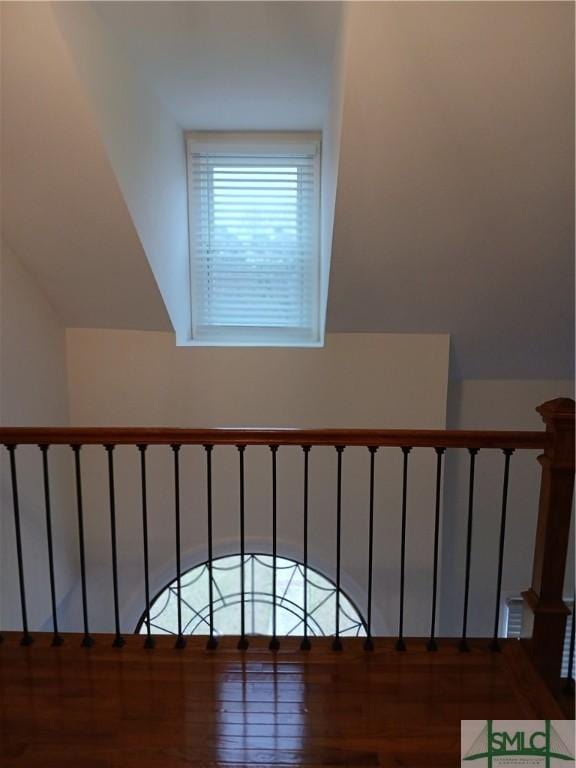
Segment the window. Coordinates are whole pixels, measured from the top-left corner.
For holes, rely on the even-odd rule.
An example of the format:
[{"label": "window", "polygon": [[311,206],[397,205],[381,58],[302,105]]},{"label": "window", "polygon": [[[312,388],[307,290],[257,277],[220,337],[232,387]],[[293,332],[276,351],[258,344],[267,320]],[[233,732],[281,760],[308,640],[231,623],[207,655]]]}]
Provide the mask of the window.
[{"label": "window", "polygon": [[[521,597],[512,597],[507,600],[506,607],[506,637],[519,639],[521,637],[523,608],[523,601]],[[567,618],[563,650],[561,673],[562,678],[567,677],[568,673],[570,649],[570,642],[574,608],[574,604],[566,600],[567,603],[572,612]]]},{"label": "window", "polygon": [[[244,560],[245,616],[247,635],[272,635],[273,589],[273,559],[270,555],[246,554]],[[239,555],[230,555],[213,560],[212,571],[214,602],[214,626],[217,635],[239,635],[241,631],[241,559]],[[304,568],[302,564],[290,559],[278,557],[276,561],[276,591],[277,635],[282,636],[304,635]],[[181,597],[183,629],[186,634],[209,635],[209,570],[206,562],[187,572],[181,579]],[[308,568],[308,630],[310,636],[334,635],[336,611],[336,586],[319,572]],[[177,583],[173,580],[154,600],[150,609],[151,632],[161,634],[177,634]],[[345,636],[366,636],[366,630],[364,621],[355,605],[340,591],[340,635]],[[146,633],[146,613],[138,624],[137,632]]]},{"label": "window", "polygon": [[194,134],[187,136],[188,162],[192,343],[212,345],[264,345],[313,346],[320,344],[320,258],[319,247],[320,187],[320,137],[316,134]]}]

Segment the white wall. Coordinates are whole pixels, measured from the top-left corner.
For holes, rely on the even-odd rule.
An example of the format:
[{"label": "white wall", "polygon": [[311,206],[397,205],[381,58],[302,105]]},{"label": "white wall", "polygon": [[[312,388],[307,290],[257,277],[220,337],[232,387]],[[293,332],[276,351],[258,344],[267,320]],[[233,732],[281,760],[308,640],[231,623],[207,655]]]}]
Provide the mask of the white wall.
[{"label": "white wall", "polygon": [[[66,368],[65,331],[60,319],[34,280],[8,246],[2,242],[0,276],[0,422],[3,426],[52,426],[67,425],[69,421]],[[40,451],[35,447],[19,447],[16,452],[19,484],[22,537],[30,625],[38,629],[51,613],[49,601],[45,517]],[[64,450],[55,448],[50,451],[52,507],[56,564],[57,593],[61,599],[71,587],[74,577],[74,567],[70,470]],[[1,497],[1,560],[0,621],[3,629],[19,628],[21,619],[16,564],[12,498],[7,451],[1,447],[2,476]]]},{"label": "white wall", "polygon": [[185,150],[182,129],[170,115],[166,114],[143,79],[125,56],[120,42],[107,32],[100,17],[90,3],[55,3],[53,11],[93,110],[93,116],[162,295],[174,329],[180,339],[189,335],[187,191]]},{"label": "white wall", "polygon": [[[176,348],[170,334],[84,330],[67,331],[72,424],[78,425],[188,426],[399,427],[440,428],[444,427],[448,362],[448,336],[329,335],[325,349],[268,349]],[[397,449],[382,449],[377,457],[375,576],[379,595],[375,628],[379,633],[394,634],[397,618],[399,539],[400,534],[401,452]],[[126,631],[132,631],[143,606],[138,455],[135,448],[116,448],[119,552],[122,565],[120,590]],[[102,448],[84,448],[83,455],[88,527],[91,611],[96,629],[111,627],[109,520],[105,455]],[[433,457],[416,450],[411,458],[407,576],[407,632],[425,632],[416,604],[429,601],[432,517],[419,500],[432,497],[434,477]],[[343,455],[343,586],[365,611],[368,493],[368,451],[348,448]],[[149,499],[153,590],[158,589],[174,576],[174,544],[172,460],[170,448],[149,448]],[[336,451],[317,448],[311,453],[311,564],[334,577],[335,538]],[[202,447],[181,449],[184,565],[189,566],[206,558],[205,465]],[[299,448],[282,448],[278,456],[278,501],[280,553],[300,558],[302,542],[302,456]],[[216,553],[238,551],[238,468],[236,451],[233,447],[214,450],[214,504]],[[253,547],[270,551],[270,451],[266,448],[252,448],[246,452],[247,535]],[[71,612],[78,611],[77,597],[70,605]]]},{"label": "white wall", "polygon": [[[443,336],[329,334],[326,348],[318,350],[201,349],[177,348],[170,333],[68,329],[65,344],[62,324],[17,259],[4,248],[2,278],[2,421],[6,424],[66,424],[68,419],[67,388],[70,392],[71,423],[78,426],[249,426],[516,429],[542,429],[535,405],[553,397],[574,395],[569,381],[451,381],[446,418],[448,339]],[[477,460],[476,493],[469,633],[489,635],[492,626],[503,462],[498,452],[482,451]],[[393,635],[397,630],[401,458],[397,450],[381,449],[377,456],[375,581],[375,632]],[[424,634],[428,631],[435,458],[416,450],[410,456],[406,633]],[[112,629],[108,492],[105,453],[101,448],[85,447],[82,453],[88,550],[90,618],[94,631]],[[461,621],[467,502],[468,457],[449,450],[446,460],[441,573],[440,634],[459,634]],[[115,451],[123,631],[132,632],[143,606],[138,454],[134,448],[120,447]],[[517,594],[530,584],[539,477],[535,451],[517,452],[512,458],[503,594]],[[343,586],[365,613],[368,457],[363,449],[346,449],[344,456],[343,501]],[[40,465],[36,449],[21,449],[17,452],[23,467],[23,522],[32,625],[39,629],[48,615],[47,571]],[[174,576],[173,472],[171,450],[153,446],[148,453],[152,592],[158,590]],[[335,455],[332,449],[314,449],[311,456],[311,564],[334,578]],[[181,449],[184,568],[206,558],[205,456],[201,448]],[[278,456],[279,552],[300,560],[302,536],[302,457],[299,448],[283,448]],[[234,447],[214,449],[215,555],[238,550],[238,464]],[[270,454],[266,448],[252,448],[246,454],[247,539],[253,550],[270,551]],[[54,487],[55,527],[60,564],[58,591],[61,598],[77,576],[75,523],[71,523],[69,450],[53,448],[50,455],[64,463]],[[14,567],[12,510],[5,473],[2,492],[4,601],[1,620],[4,627],[20,625]],[[80,602],[75,588],[62,608],[63,629],[78,629]],[[68,388],[63,373],[68,362]]]},{"label": "white wall", "polygon": [[[547,381],[466,380],[449,383],[448,429],[485,429],[544,430],[544,425],[535,408],[547,400],[559,397],[574,397],[574,382],[563,380]],[[487,627],[491,628],[494,619],[497,564],[504,460],[501,452],[484,450],[476,458],[476,471],[470,603],[471,609],[469,630],[472,635],[485,635]],[[540,467],[536,459],[540,451],[517,451],[511,458],[505,553],[502,588],[505,595],[517,595],[531,585],[533,549],[538,507]],[[469,457],[461,452],[447,452],[443,521],[443,540],[441,630],[445,634],[459,634],[461,627],[462,615],[468,496]],[[573,593],[574,549],[572,540],[566,579],[566,597]]]},{"label": "white wall", "polygon": [[323,124],[322,146],[321,221],[321,274],[320,307],[321,335],[323,339],[325,332],[334,227],[334,219],[337,191],[345,81],[346,61],[348,41],[347,5],[342,3],[339,19],[337,42],[334,48],[331,70],[330,97]]}]

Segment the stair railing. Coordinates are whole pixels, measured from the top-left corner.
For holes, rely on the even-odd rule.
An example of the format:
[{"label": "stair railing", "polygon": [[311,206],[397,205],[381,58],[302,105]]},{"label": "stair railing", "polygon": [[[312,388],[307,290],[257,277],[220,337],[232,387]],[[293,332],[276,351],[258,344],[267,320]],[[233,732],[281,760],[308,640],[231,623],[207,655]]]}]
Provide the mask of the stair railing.
[{"label": "stair railing", "polygon": [[[402,451],[402,476],[398,630],[394,647],[400,652],[406,649],[404,628],[407,503],[410,452],[417,447],[435,451],[436,475],[434,507],[433,574],[430,626],[426,647],[430,652],[439,648],[436,636],[442,465],[446,450],[463,449],[468,453],[467,525],[460,651],[469,651],[468,632],[470,577],[474,520],[475,469],[478,452],[488,448],[502,451],[503,466],[497,576],[491,649],[498,652],[510,461],[515,450],[542,449],[540,497],[531,589],[524,592],[524,641],[538,671],[551,687],[558,684],[568,609],[562,599],[571,516],[574,475],[574,400],[559,399],[546,402],[537,409],[546,424],[546,431],[507,431],[274,429],[49,428],[0,428],[0,441],[8,452],[22,628],[21,644],[33,643],[27,615],[25,560],[22,545],[20,497],[17,466],[17,446],[37,445],[41,451],[54,645],[64,642],[59,629],[55,588],[48,450],[52,445],[68,445],[72,449],[80,561],[83,646],[93,645],[87,602],[81,450],[83,446],[98,445],[106,450],[115,629],[114,646],[120,647],[126,642],[122,634],[118,589],[117,513],[114,450],[119,445],[132,445],[139,451],[144,551],[145,608],[150,611],[147,520],[147,448],[155,444],[171,447],[173,462],[176,580],[179,599],[181,586],[180,447],[187,445],[201,445],[205,451],[206,509],[210,601],[208,649],[216,649],[211,570],[213,561],[212,456],[215,448],[226,444],[238,448],[240,491],[240,552],[245,553],[244,512],[244,453],[249,446],[268,446],[270,450],[272,533],[272,555],[275,566],[277,556],[277,461],[280,446],[301,446],[304,483],[303,516],[303,548],[305,577],[308,571],[308,480],[310,452],[318,445],[335,448],[336,478],[336,623],[332,645],[334,652],[342,648],[339,615],[342,539],[342,471],[346,446],[366,447],[369,461],[369,529],[367,547],[368,573],[368,599],[366,651],[374,649],[372,630],[374,528],[374,457],[380,447],[396,447]],[[181,603],[178,599],[178,628],[175,647],[181,649],[187,645],[181,617]],[[276,627],[276,598],[274,593],[271,651],[281,646]],[[303,651],[311,648],[307,609],[304,605]],[[245,629],[243,593],[241,637],[237,646],[244,651],[250,643]],[[145,647],[154,647],[149,620]],[[272,586],[276,590],[276,568]]]}]

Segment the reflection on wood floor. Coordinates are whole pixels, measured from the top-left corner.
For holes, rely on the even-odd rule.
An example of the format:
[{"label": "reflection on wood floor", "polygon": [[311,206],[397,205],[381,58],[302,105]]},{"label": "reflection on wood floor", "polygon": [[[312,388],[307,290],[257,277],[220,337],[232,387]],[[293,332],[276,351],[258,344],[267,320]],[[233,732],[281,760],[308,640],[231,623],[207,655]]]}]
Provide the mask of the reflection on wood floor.
[{"label": "reflection on wood floor", "polygon": [[485,640],[473,642],[471,654],[458,653],[455,640],[442,641],[438,653],[427,653],[422,640],[409,641],[406,653],[394,652],[392,639],[377,640],[374,653],[364,653],[360,640],[347,640],[341,653],[329,651],[330,638],[317,639],[309,653],[299,652],[297,639],[284,640],[278,653],[268,651],[265,638],[254,639],[247,653],[237,651],[233,638],[225,639],[216,652],[205,652],[204,639],[192,638],[184,650],[173,650],[173,638],[161,637],[155,650],[143,650],[141,637],[130,636],[124,649],[111,649],[111,637],[99,636],[93,649],[79,648],[80,637],[68,635],[62,648],[51,648],[49,635],[38,635],[30,648],[19,647],[17,635],[9,634],[0,648],[0,767],[5,768],[181,768],[185,766],[351,766],[397,766],[443,768],[460,765],[460,719],[564,717],[541,684],[517,641],[504,642],[503,653],[490,653]]}]

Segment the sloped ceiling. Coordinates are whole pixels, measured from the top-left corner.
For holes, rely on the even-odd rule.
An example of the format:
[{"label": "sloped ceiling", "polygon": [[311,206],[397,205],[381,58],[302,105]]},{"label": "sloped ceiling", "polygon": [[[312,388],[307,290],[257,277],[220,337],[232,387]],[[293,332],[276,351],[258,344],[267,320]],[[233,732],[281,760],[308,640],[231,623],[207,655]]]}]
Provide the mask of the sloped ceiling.
[{"label": "sloped ceiling", "polygon": [[341,4],[332,2],[233,2],[96,2],[91,4],[111,34],[120,40],[127,55],[141,74],[155,97],[184,129],[207,130],[307,130],[323,127],[329,105],[332,65],[339,39]]},{"label": "sloped ceiling", "polygon": [[[328,312],[327,331],[451,333],[453,376],[465,378],[570,378],[573,360],[574,154],[574,6],[568,3],[354,3],[349,7],[343,73],[342,130]],[[42,3],[4,4],[4,16],[19,16],[27,23],[4,24],[3,79],[3,141],[4,232],[19,255],[35,270],[67,323],[79,326],[165,328],[168,321],[143,253],[157,271],[171,208],[166,197],[162,221],[154,221],[154,190],[127,176],[126,139],[114,142],[101,110],[113,76],[88,80],[85,53],[72,24],[64,24],[84,7],[100,20],[100,39],[121,52],[113,65],[120,80],[127,71],[150,97],[149,110],[161,112],[179,128],[322,128],[337,135],[331,91],[338,62],[341,5],[332,2],[119,3],[54,4],[69,50],[58,50],[58,67],[50,61],[49,25],[42,22]],[[158,168],[162,154],[141,161]],[[110,286],[110,265],[118,269],[118,279]],[[138,171],[136,155],[129,162]]]},{"label": "sloped ceiling", "polygon": [[573,376],[574,322],[574,5],[570,3],[393,3],[352,3],[349,19],[349,38],[327,328],[332,331],[449,332],[452,336],[452,376],[467,378],[569,378]]},{"label": "sloped ceiling", "polygon": [[68,326],[167,330],[171,328],[162,299],[103,145],[95,128],[90,108],[57,30],[49,5],[42,3],[2,3],[2,133],[1,156],[2,192],[2,236],[39,280],[50,301]]},{"label": "sloped ceiling", "polygon": [[[191,343],[190,304],[188,284],[187,180],[183,130],[209,127],[228,130],[243,128],[267,129],[284,128],[324,129],[324,149],[336,143],[337,132],[328,125],[333,99],[332,75],[340,43],[339,26],[341,6],[333,3],[153,3],[61,3],[53,4],[60,28],[93,109],[94,117],[168,310],[179,344]],[[322,225],[326,243],[331,243],[335,193],[335,175],[323,171]],[[322,258],[329,263],[330,249],[323,243]]]}]

